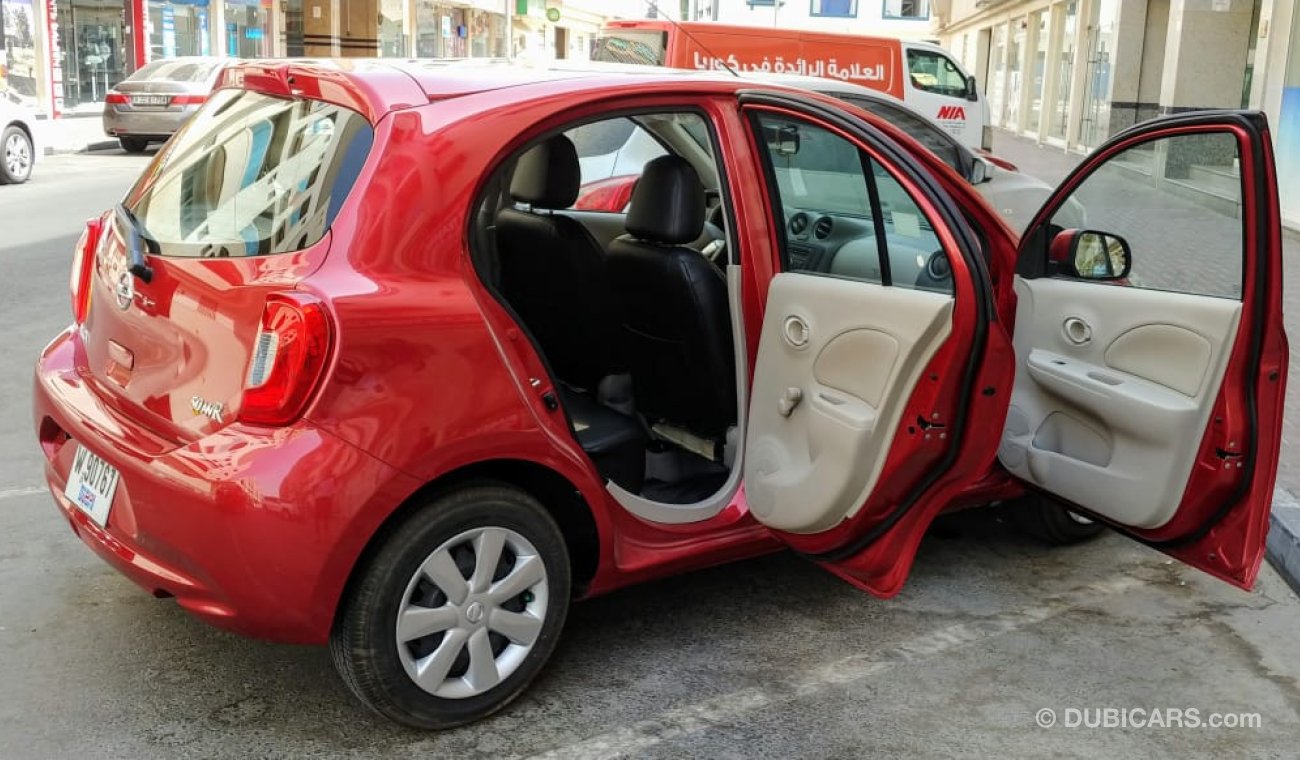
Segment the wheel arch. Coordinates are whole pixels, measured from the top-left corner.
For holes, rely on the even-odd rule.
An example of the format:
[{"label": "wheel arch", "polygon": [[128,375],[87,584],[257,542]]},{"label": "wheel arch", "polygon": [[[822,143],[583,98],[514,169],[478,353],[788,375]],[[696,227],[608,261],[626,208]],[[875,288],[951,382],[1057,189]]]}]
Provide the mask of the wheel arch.
[{"label": "wheel arch", "polygon": [[557,523],[569,552],[571,573],[575,597],[581,597],[594,577],[600,561],[600,536],[595,515],[579,488],[566,476],[543,464],[523,459],[496,459],[476,462],[445,472],[417,489],[386,517],[373,532],[349,569],[347,578],[335,602],[332,619],[335,623],[358,578],[359,572],[389,537],[417,510],[441,494],[474,484],[489,484],[513,486],[536,498]]}]

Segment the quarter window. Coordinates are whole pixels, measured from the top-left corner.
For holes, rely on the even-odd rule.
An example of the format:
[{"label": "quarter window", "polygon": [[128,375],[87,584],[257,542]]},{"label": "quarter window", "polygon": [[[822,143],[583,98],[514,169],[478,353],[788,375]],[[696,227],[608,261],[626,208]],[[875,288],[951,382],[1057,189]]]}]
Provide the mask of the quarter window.
[{"label": "quarter window", "polygon": [[782,117],[762,115],[753,120],[773,183],[772,193],[773,215],[780,230],[785,271],[848,278],[885,285],[953,293],[948,262],[928,217],[889,170],[842,136],[821,127]]},{"label": "quarter window", "polygon": [[953,138],[919,117],[901,109],[874,99],[852,95],[840,95],[836,93],[829,93],[883,118],[901,129],[937,155],[962,176],[967,176],[967,170],[963,163],[961,152]]}]

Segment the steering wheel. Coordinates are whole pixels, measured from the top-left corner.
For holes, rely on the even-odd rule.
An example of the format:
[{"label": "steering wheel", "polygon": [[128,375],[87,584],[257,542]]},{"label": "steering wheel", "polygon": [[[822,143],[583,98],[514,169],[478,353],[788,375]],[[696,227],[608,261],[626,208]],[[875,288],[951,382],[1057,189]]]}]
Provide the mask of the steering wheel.
[{"label": "steering wheel", "polygon": [[704,232],[703,236],[711,240],[701,248],[701,253],[712,263],[721,268],[726,261],[726,236],[722,227],[723,217],[721,204],[710,211],[704,225]]}]

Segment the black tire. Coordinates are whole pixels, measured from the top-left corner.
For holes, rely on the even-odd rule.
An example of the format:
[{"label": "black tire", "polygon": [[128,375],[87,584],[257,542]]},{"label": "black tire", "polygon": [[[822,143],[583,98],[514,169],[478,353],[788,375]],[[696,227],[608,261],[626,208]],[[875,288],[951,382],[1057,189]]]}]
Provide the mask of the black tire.
[{"label": "black tire", "polygon": [[1060,503],[1043,495],[1033,494],[1008,506],[1010,522],[1025,533],[1045,543],[1052,545],[1070,545],[1093,539],[1105,530],[1105,525],[1072,511]]},{"label": "black tire", "polygon": [[[505,707],[525,690],[553,653],[567,614],[571,582],[568,552],[560,529],[536,498],[507,485],[477,482],[438,496],[377,538],[380,543],[354,574],[331,633],[330,647],[335,666],[350,690],[363,704],[384,717],[419,729],[444,729],[479,720]],[[395,635],[397,618],[412,579],[423,563],[445,543],[467,531],[487,527],[505,528],[527,539],[543,562],[547,594],[541,627],[531,648],[513,671],[493,687],[476,695],[459,698],[439,697],[421,687],[404,669]]]},{"label": "black tire", "polygon": [[[7,126],[0,135],[0,184],[22,184],[30,178],[35,159],[33,142],[26,132],[18,126]],[[16,150],[25,151],[25,160],[20,156],[16,157],[22,165],[11,169],[8,152],[11,146]]]},{"label": "black tire", "polygon": [[148,138],[132,137],[119,137],[119,142],[121,147],[125,152],[133,154],[139,154],[145,152],[149,144]]}]

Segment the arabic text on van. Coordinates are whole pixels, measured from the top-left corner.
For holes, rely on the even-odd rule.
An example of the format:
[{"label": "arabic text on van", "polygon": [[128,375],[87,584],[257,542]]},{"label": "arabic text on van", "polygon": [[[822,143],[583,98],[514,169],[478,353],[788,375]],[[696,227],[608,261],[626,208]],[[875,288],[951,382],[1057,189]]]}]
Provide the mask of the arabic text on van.
[{"label": "arabic text on van", "polygon": [[837,78],[843,80],[864,80],[880,82],[886,81],[885,64],[865,65],[857,62],[840,65],[836,59],[809,61],[801,57],[788,61],[782,56],[777,56],[774,61],[766,56],[759,62],[746,63],[738,60],[734,54],[721,59],[693,51],[693,65],[698,70],[727,70],[802,75],[807,76]]}]

